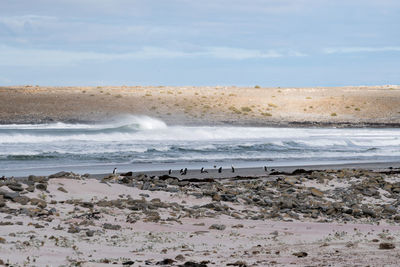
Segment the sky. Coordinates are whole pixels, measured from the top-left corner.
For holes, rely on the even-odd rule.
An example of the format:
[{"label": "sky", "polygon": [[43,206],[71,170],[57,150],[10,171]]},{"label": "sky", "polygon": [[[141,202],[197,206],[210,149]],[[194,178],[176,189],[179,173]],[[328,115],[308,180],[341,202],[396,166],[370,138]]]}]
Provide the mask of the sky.
[{"label": "sky", "polygon": [[210,86],[219,85],[288,87],[367,85],[400,84],[400,0],[183,0],[0,0],[0,85],[20,85],[24,84],[56,86],[89,85],[139,85]]}]

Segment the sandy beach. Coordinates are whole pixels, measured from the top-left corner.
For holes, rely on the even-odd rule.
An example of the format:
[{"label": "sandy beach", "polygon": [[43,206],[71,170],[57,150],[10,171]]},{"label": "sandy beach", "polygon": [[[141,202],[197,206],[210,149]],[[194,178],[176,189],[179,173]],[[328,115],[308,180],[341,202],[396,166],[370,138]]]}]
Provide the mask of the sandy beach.
[{"label": "sandy beach", "polygon": [[[297,129],[293,127],[369,127],[394,128],[400,126],[400,86],[320,88],[163,87],[49,87],[23,86],[0,88],[0,122],[4,124],[2,130],[5,168],[14,163],[16,170],[27,164],[38,173],[53,170],[47,165],[58,164],[56,169],[68,170],[87,157],[92,161],[82,165],[82,174],[61,171],[52,175],[15,178],[10,174],[0,180],[0,263],[10,266],[161,266],[289,266],[398,266],[400,223],[400,167],[397,154],[397,129],[340,129],[328,128],[322,132],[317,129]],[[92,162],[112,171],[113,164],[119,168],[117,174],[83,174]],[[94,124],[127,114],[151,116],[146,118],[130,117],[133,122],[116,124]],[[241,164],[268,164],[267,171],[262,166],[230,169],[231,158],[242,153]],[[302,157],[302,165],[274,165],[275,160],[286,157],[284,153],[293,158]],[[208,127],[209,126],[286,126],[286,139],[274,128],[250,127],[246,128]],[[136,160],[140,166],[156,164],[173,167],[140,171],[131,169]],[[277,156],[271,160],[256,158],[263,152]],[[187,163],[188,169],[183,176],[177,167]],[[342,163],[328,165],[329,159],[336,157]],[[309,153],[325,162],[310,161]],[[203,126],[203,128],[185,127],[170,127],[170,125]],[[205,164],[207,173],[200,173],[199,167]],[[185,153],[182,160],[172,161]],[[224,138],[228,135],[232,138],[228,143]],[[32,123],[21,128],[20,123]],[[225,166],[219,173],[220,164]]]},{"label": "sandy beach", "polygon": [[122,114],[146,115],[160,119],[171,125],[252,125],[263,126],[267,125],[280,126],[335,126],[358,127],[363,126],[386,127],[398,127],[400,123],[400,85],[302,88],[255,88],[228,86],[197,87],[141,86],[130,86],[66,87],[45,87],[26,85],[27,86],[0,87],[0,123],[33,123],[59,121],[69,122],[86,121],[103,121]]},{"label": "sandy beach", "polygon": [[358,265],[381,266],[396,266],[398,262],[398,251],[400,232],[398,207],[400,169],[394,168],[377,170],[355,169],[323,170],[297,170],[285,173],[268,171],[263,175],[248,177],[239,176],[221,179],[198,179],[169,176],[134,175],[130,176],[108,175],[96,179],[72,173],[63,172],[48,176],[31,176],[25,179],[1,181],[0,186],[0,259],[3,264],[38,266],[104,266],[111,264],[130,266],[268,266],[272,265],[321,266],[329,265],[340,266]]}]

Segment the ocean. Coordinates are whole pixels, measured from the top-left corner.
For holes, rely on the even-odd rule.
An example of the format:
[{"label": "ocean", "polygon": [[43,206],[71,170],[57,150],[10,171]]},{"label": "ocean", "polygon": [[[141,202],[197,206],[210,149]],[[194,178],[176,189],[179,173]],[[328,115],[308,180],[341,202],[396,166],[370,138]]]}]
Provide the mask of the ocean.
[{"label": "ocean", "polygon": [[36,124],[18,124],[0,125],[0,176],[44,175],[63,170],[81,173],[109,173],[116,167],[121,171],[142,171],[190,168],[213,168],[213,165],[227,167],[233,165],[237,167],[286,166],[316,165],[367,162],[391,162],[400,161],[400,129],[358,128],[291,128],[212,126],[169,126],[160,120],[144,116],[125,116],[105,123],[91,124],[70,124],[66,123]]}]

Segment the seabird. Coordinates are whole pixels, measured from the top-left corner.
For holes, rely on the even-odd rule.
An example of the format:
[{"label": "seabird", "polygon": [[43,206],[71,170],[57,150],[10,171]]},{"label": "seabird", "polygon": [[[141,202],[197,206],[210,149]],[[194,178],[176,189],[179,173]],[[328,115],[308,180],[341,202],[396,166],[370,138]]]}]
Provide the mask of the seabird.
[{"label": "seabird", "polygon": [[268,170],[266,166],[264,166],[264,171],[267,172]]},{"label": "seabird", "polygon": [[172,171],[173,170],[169,169],[168,174],[171,175]]},{"label": "seabird", "polygon": [[221,173],[222,172],[222,168],[221,166],[218,170],[218,173]]},{"label": "seabird", "polygon": [[185,168],[181,173],[181,175],[186,175],[187,173],[187,168]]},{"label": "seabird", "polygon": [[183,172],[183,169],[180,169],[180,174],[184,173]]},{"label": "seabird", "polygon": [[234,169],[233,165],[231,165],[232,173],[236,172],[235,171],[235,167]]},{"label": "seabird", "polygon": [[115,167],[112,173],[114,175],[115,175],[117,171],[117,167],[116,169]]}]

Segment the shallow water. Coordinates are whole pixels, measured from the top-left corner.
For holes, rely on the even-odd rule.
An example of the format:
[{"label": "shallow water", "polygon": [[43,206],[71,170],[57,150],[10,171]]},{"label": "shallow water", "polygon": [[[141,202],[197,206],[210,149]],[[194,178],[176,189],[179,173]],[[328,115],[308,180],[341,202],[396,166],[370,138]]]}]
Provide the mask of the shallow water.
[{"label": "shallow water", "polygon": [[338,163],[357,162],[388,162],[400,160],[400,129],[376,129],[295,128],[245,127],[228,127],[214,126],[206,127],[168,126],[163,122],[154,118],[135,116],[127,116],[104,124],[67,124],[63,123],[26,125],[0,125],[0,175],[9,175],[46,174],[61,170],[97,173],[109,172],[115,165],[122,170],[150,170],[189,167],[198,168],[202,166],[210,168],[215,165],[222,166],[234,165],[240,167]]}]

